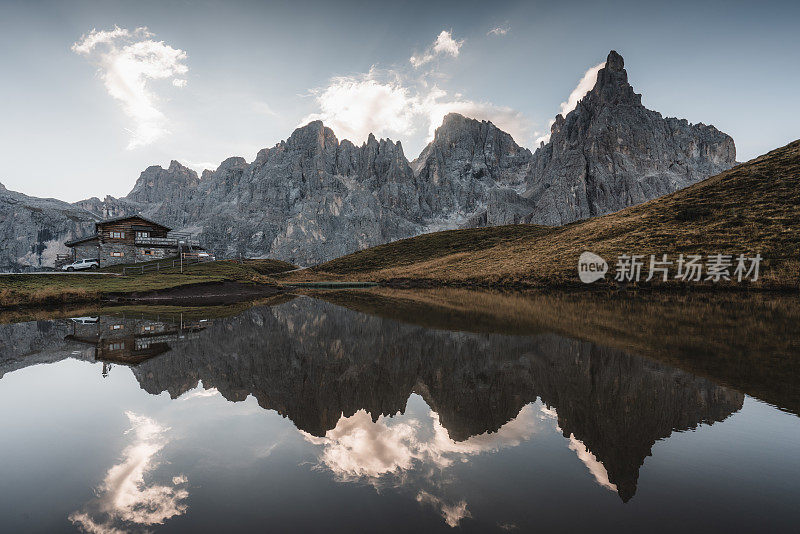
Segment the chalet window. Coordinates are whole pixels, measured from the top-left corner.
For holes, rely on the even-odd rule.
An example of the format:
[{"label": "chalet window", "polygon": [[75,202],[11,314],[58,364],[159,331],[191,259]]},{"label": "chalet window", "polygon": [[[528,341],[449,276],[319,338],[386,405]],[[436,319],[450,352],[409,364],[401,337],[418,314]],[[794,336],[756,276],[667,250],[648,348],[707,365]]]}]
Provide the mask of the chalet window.
[{"label": "chalet window", "polygon": [[116,342],[114,343],[110,343],[109,346],[109,350],[123,350],[125,345],[124,342]]},{"label": "chalet window", "polygon": [[110,256],[111,255],[113,257],[123,257],[124,255],[124,253],[122,252],[111,252]]},{"label": "chalet window", "polygon": [[136,238],[147,238],[150,236],[150,232],[148,231],[137,231],[136,234]]},{"label": "chalet window", "polygon": [[149,249],[143,249],[142,252],[143,255],[153,255],[153,250]]},{"label": "chalet window", "polygon": [[113,330],[117,330],[122,328],[124,326],[120,324],[114,324],[116,325],[112,325],[111,328]]},{"label": "chalet window", "polygon": [[120,238],[120,239],[125,237],[125,233],[121,231],[111,231],[110,233],[110,237],[113,238]]}]

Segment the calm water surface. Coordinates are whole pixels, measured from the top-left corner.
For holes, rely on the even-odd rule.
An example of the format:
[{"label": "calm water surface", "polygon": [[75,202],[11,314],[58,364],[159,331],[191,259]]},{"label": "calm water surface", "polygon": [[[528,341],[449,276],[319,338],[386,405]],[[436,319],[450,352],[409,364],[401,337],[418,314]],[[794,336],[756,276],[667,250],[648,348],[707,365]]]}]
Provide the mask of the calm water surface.
[{"label": "calm water surface", "polygon": [[796,300],[776,300],[745,307],[722,303],[589,303],[576,299],[487,296],[467,293],[404,295],[363,292],[356,299],[337,292],[323,300],[302,296],[234,310],[113,309],[79,319],[61,318],[0,325],[0,531],[9,532],[373,531],[654,532],[795,532],[800,518],[800,422],[798,418]]}]

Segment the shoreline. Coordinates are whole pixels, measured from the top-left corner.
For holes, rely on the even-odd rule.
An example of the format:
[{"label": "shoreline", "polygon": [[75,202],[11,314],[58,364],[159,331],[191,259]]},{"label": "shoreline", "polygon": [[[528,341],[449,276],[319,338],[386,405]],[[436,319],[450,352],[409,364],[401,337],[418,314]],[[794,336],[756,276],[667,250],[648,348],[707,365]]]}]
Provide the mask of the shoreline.
[{"label": "shoreline", "polygon": [[781,294],[788,295],[800,293],[800,286],[736,284],[713,285],[709,284],[692,285],[675,283],[645,284],[617,284],[612,282],[587,284],[572,282],[535,283],[516,281],[494,281],[415,279],[398,278],[378,281],[352,280],[276,281],[278,283],[223,279],[186,282],[155,289],[112,291],[91,291],[68,288],[49,292],[44,295],[37,295],[35,290],[13,289],[13,295],[5,295],[0,310],[50,308],[84,304],[132,303],[173,304],[196,306],[229,304],[254,299],[272,296],[294,290],[360,290],[374,288],[405,290],[444,289],[461,289],[478,291],[584,293],[588,295],[609,294],[671,294],[692,295],[759,294]]}]

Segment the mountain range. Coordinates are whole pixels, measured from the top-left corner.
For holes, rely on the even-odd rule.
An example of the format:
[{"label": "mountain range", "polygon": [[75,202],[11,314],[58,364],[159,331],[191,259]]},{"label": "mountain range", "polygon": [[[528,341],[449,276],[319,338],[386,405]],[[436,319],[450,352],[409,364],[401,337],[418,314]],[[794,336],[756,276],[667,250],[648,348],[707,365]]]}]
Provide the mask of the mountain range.
[{"label": "mountain range", "polygon": [[612,212],[676,191],[732,167],[736,162],[733,138],[710,126],[662,116],[645,108],[629,83],[622,56],[612,50],[593,87],[569,114],[555,117],[549,139],[532,153],[495,125],[451,113],[444,118],[433,139],[414,161],[407,160],[400,142],[370,136],[361,146],[337,139],[333,131],[317,120],[295,130],[287,140],[260,151],[251,163],[240,157],[227,158],[216,170],[198,173],[173,160],[167,169],[153,165],[142,172],[131,192],[125,197],[92,198],[70,204],[53,199],[38,199],[0,188],[0,269],[23,269],[52,265],[56,254],[68,252],[62,242],[89,233],[95,220],[138,213],[177,229],[198,233],[203,244],[219,256],[273,257],[301,265],[312,265],[378,244],[438,230],[515,223],[559,225]]}]

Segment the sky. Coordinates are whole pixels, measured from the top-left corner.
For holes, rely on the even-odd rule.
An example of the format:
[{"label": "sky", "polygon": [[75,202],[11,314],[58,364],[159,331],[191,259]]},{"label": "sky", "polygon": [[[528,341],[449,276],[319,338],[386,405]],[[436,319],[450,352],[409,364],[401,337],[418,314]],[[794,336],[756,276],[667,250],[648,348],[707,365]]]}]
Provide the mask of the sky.
[{"label": "sky", "polygon": [[590,85],[611,48],[623,55],[631,83],[647,107],[663,114],[714,125],[734,138],[741,162],[800,138],[800,58],[800,2],[535,2],[447,2],[353,1],[319,2],[110,1],[14,2],[0,0],[0,184],[29,195],[75,201],[93,196],[125,196],[144,168],[177,160],[201,172],[234,155],[252,161],[259,149],[275,145],[309,120],[321,119],[340,138],[361,144],[369,134],[400,141],[409,160],[417,156],[450,110],[492,122],[512,134],[518,144],[534,149],[545,136],[556,113],[570,110]]}]

